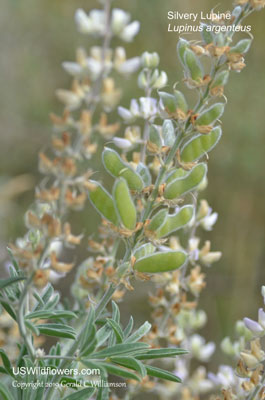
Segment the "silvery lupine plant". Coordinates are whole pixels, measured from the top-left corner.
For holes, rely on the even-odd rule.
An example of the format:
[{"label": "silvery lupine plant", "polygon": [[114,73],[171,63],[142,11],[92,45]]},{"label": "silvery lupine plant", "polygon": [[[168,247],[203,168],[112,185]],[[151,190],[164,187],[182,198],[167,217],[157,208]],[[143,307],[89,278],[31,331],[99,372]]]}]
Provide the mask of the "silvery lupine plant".
[{"label": "silvery lupine plant", "polygon": [[[216,374],[206,371],[205,365],[215,351],[215,342],[208,342],[196,332],[207,323],[207,313],[197,308],[200,294],[205,285],[205,269],[221,258],[221,252],[211,250],[211,242],[200,243],[199,229],[211,230],[218,216],[201,196],[201,192],[207,185],[207,168],[208,154],[220,140],[222,133],[220,122],[225,106],[224,88],[232,71],[240,72],[245,66],[244,58],[252,43],[252,37],[233,40],[233,31],[214,33],[210,26],[225,25],[224,21],[214,19],[210,25],[202,25],[201,39],[195,42],[180,38],[177,47],[178,58],[184,69],[184,87],[193,91],[196,104],[188,104],[182,89],[175,85],[172,90],[168,89],[166,72],[159,70],[159,54],[146,52],[140,57],[127,59],[124,47],[111,48],[111,39],[115,37],[130,43],[139,30],[139,21],[131,21],[130,15],[121,9],[111,9],[111,0],[103,0],[101,9],[90,11],[77,10],[75,17],[78,31],[101,41],[101,45],[91,47],[88,53],[78,48],[75,62],[65,61],[62,66],[74,79],[70,90],[58,89],[56,94],[65,106],[62,116],[51,114],[54,130],[50,151],[39,155],[39,168],[44,178],[36,189],[36,202],[24,217],[28,230],[25,236],[9,246],[10,259],[9,278],[1,280],[0,290],[2,341],[0,394],[3,399],[40,399],[55,400],[136,398],[141,395],[151,398],[190,400],[208,397],[212,399],[264,399],[263,353],[259,340],[264,333],[264,312],[260,309],[258,322],[246,319],[235,326],[239,340],[233,343],[228,337],[221,344],[223,350],[238,360],[236,371],[229,366],[221,366]],[[132,290],[139,280],[151,280],[155,289],[148,298],[153,308],[152,321],[135,328],[132,316],[124,328],[121,323],[118,302],[122,301],[128,290]],[[69,219],[69,211],[86,208],[96,210],[103,220],[94,236],[85,239],[83,234],[73,232]],[[120,106],[121,90],[116,84],[114,77],[117,73],[129,77],[139,69],[138,84],[143,96],[131,100],[129,107]],[[252,12],[265,6],[264,0],[239,0],[232,13],[232,24],[235,28]],[[112,191],[108,191],[93,175],[93,158],[100,154],[103,140],[107,142],[102,153],[102,162],[107,172],[113,179]],[[73,300],[63,299],[51,284],[75,268],[75,277],[71,291]],[[68,247],[74,253],[82,240],[88,240],[89,256],[79,265],[65,260],[64,251]],[[211,62],[211,71],[204,71],[204,58]],[[113,112],[117,107],[121,120],[113,122]],[[47,336],[55,338],[52,346],[46,340]],[[194,359],[203,364],[194,370]]]}]

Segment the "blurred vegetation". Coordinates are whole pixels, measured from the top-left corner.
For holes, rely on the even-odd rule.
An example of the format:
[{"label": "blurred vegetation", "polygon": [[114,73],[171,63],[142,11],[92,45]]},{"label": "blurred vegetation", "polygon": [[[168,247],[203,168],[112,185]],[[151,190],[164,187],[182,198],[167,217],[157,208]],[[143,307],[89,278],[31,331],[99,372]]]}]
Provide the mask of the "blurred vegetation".
[{"label": "blurred vegetation", "polygon": [[[209,234],[213,248],[223,251],[223,259],[207,272],[208,287],[202,297],[202,306],[208,311],[209,319],[205,335],[208,340],[231,333],[235,321],[246,316],[256,318],[257,305],[261,302],[260,287],[265,281],[264,264],[265,260],[264,241],[265,237],[264,184],[264,167],[265,131],[264,127],[265,89],[264,12],[253,14],[249,20],[255,40],[246,60],[247,66],[241,74],[233,73],[225,93],[229,101],[223,120],[223,139],[210,158],[209,186],[204,195],[214,210],[219,213],[219,220],[213,232]],[[0,19],[1,52],[0,65],[0,117],[1,121],[0,178],[1,193],[0,210],[0,230],[2,237],[0,244],[0,259],[5,259],[4,248],[8,242],[23,234],[23,214],[33,199],[34,185],[40,178],[37,171],[37,152],[48,147],[51,134],[51,127],[48,116],[51,111],[60,112],[61,108],[54,96],[55,88],[69,86],[69,77],[62,71],[61,62],[74,59],[76,46],[83,45],[88,48],[93,42],[76,33],[73,17],[76,7],[83,7],[86,11],[98,4],[95,0],[2,0]],[[179,0],[116,0],[113,6],[125,8],[141,23],[141,31],[134,43],[126,46],[128,57],[141,54],[144,50],[157,51],[161,58],[161,68],[168,73],[170,85],[182,79],[182,74],[175,50],[177,34],[167,32],[167,11],[172,10],[191,12],[208,11],[216,6],[216,0],[183,1]],[[149,311],[146,299],[146,287],[139,283],[139,289],[127,296],[126,304],[122,305],[124,312],[130,307],[130,312],[138,315],[139,323],[147,317]],[[85,215],[75,215],[75,227],[86,220],[86,231],[92,233],[95,215],[87,208]],[[130,98],[140,94],[133,80],[122,84],[124,91],[123,104],[128,105]],[[21,174],[23,193],[18,192],[5,197],[7,185]],[[224,11],[230,8],[230,1],[224,0],[217,10]],[[94,162],[93,169],[100,170],[99,159]],[[26,175],[27,184],[23,181]]]}]

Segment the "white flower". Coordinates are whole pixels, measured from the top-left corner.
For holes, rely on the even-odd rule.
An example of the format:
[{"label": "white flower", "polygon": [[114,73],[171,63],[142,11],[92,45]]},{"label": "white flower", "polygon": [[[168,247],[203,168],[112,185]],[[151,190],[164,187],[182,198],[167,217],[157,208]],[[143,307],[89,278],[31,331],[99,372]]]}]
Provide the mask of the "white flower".
[{"label": "white flower", "polygon": [[127,123],[133,122],[134,118],[133,114],[127,109],[121,106],[119,106],[118,109],[118,113],[123,120]]},{"label": "white flower", "polygon": [[211,381],[217,386],[220,386],[224,388],[228,388],[232,386],[235,386],[237,378],[234,373],[233,369],[230,366],[222,365],[219,368],[219,369],[217,374],[209,373],[208,376]]},{"label": "white flower", "polygon": [[154,84],[151,86],[155,89],[160,89],[167,85],[168,79],[167,74],[163,71],[162,70],[159,76],[156,80]]},{"label": "white flower", "polygon": [[200,221],[200,224],[205,230],[210,231],[212,230],[213,226],[216,222],[218,218],[218,213],[214,212],[214,213],[208,215]]},{"label": "white flower", "polygon": [[130,59],[129,59],[117,65],[116,70],[120,73],[126,75],[132,74],[138,70],[140,66],[140,59],[139,57],[135,57]]},{"label": "white flower", "polygon": [[131,142],[128,140],[123,138],[115,137],[113,139],[114,144],[119,148],[125,150],[127,150],[131,148],[132,146]]},{"label": "white flower", "polygon": [[64,103],[66,107],[70,110],[74,110],[80,107],[80,104],[81,106],[83,96],[81,96],[78,94],[74,93],[74,92],[62,89],[57,89],[56,91],[56,95],[59,100],[63,103]]},{"label": "white flower", "polygon": [[140,105],[140,109],[141,117],[145,119],[148,119],[155,116],[156,115],[158,110],[157,107],[157,100],[153,98],[149,97],[142,97],[139,99]]},{"label": "white flower", "polygon": [[208,252],[207,254],[203,255],[200,254],[200,259],[206,266],[210,266],[213,263],[219,261],[222,255],[222,253],[218,251],[216,252]]},{"label": "white flower", "polygon": [[128,24],[130,21],[130,14],[121,9],[115,8],[112,11],[111,28],[112,32],[116,35],[119,35]]},{"label": "white flower", "polygon": [[75,19],[77,26],[79,32],[85,34],[90,34],[98,36],[102,36],[104,34],[105,28],[105,14],[103,10],[92,10],[88,16],[82,9],[78,9],[75,14]]},{"label": "white flower", "polygon": [[75,19],[78,29],[80,33],[91,33],[92,27],[91,19],[90,19],[84,11],[85,10],[79,9],[78,9],[75,14]]},{"label": "white flower", "polygon": [[80,64],[73,62],[63,62],[62,65],[66,72],[73,76],[77,76],[81,74],[82,72],[82,68]]},{"label": "white flower", "polygon": [[206,362],[210,359],[215,350],[215,345],[212,341],[206,344],[205,339],[201,336],[197,334],[193,334],[195,335],[191,336],[189,345],[192,353],[194,357],[201,361]]},{"label": "white flower", "polygon": [[261,292],[263,299],[265,305],[265,286],[262,286]]},{"label": "white flower", "polygon": [[246,327],[256,336],[263,336],[265,333],[265,313],[263,309],[261,308],[260,307],[258,314],[258,322],[253,320],[249,318],[244,318],[244,320],[243,320]]},{"label": "white flower", "polygon": [[135,21],[126,26],[120,34],[119,37],[123,40],[127,42],[131,42],[139,31],[140,29],[140,25],[139,21]]}]

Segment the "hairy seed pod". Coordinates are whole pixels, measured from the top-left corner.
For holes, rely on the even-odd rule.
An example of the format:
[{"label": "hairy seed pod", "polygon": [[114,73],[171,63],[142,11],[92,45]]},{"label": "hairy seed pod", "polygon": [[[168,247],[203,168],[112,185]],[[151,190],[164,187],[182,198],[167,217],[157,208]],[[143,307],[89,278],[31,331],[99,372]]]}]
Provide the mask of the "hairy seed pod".
[{"label": "hairy seed pod", "polygon": [[188,175],[182,178],[178,178],[174,180],[165,187],[164,197],[169,200],[177,199],[179,197],[193,190],[198,187],[203,180],[205,176],[207,171],[207,167],[205,163],[200,163],[193,167],[191,171],[188,174]]},{"label": "hairy seed pod", "polygon": [[167,185],[168,184],[174,180],[178,178],[181,178],[188,175],[189,171],[187,171],[182,168],[176,168],[178,169],[174,169],[168,173],[168,174],[165,181],[166,181]]},{"label": "hairy seed pod", "polygon": [[201,35],[203,40],[206,45],[214,42],[214,37],[213,33],[209,30],[207,29],[208,27],[210,28],[212,27],[203,23],[201,23],[202,31],[201,30]]},{"label": "hairy seed pod", "polygon": [[156,231],[164,222],[166,218],[167,214],[167,209],[161,209],[153,216],[148,226],[148,230],[152,231]]},{"label": "hairy seed pod", "polygon": [[161,273],[174,270],[179,268],[184,265],[187,259],[187,254],[182,251],[167,251],[163,252],[158,252],[148,256],[138,259],[134,265],[134,269],[140,272],[147,273]]},{"label": "hairy seed pod", "polygon": [[150,243],[148,243],[139,247],[135,250],[133,254],[136,259],[137,260],[151,254],[155,252],[155,246]]},{"label": "hairy seed pod", "polygon": [[187,48],[185,52],[184,58],[186,69],[187,67],[190,76],[193,81],[197,82],[201,82],[203,78],[204,74],[203,69],[198,57],[197,57],[193,51]]},{"label": "hairy seed pod", "polygon": [[159,149],[161,149],[163,144],[162,139],[160,134],[160,130],[158,126],[154,125],[151,125],[149,132],[149,141],[153,144]]},{"label": "hairy seed pod", "polygon": [[243,54],[247,53],[250,48],[252,41],[251,39],[243,39],[239,41],[235,46],[231,47],[229,53],[236,53]]},{"label": "hairy seed pod", "polygon": [[173,146],[174,143],[176,138],[175,133],[175,129],[173,124],[171,120],[166,120],[163,122],[162,131],[162,135],[164,143],[165,146],[169,146],[169,147]]},{"label": "hairy seed pod", "polygon": [[225,86],[227,84],[229,77],[229,71],[227,70],[223,70],[225,71],[222,71],[218,74],[217,75],[211,84],[211,89],[216,88],[214,87]]},{"label": "hairy seed pod", "polygon": [[224,107],[225,107],[223,103],[216,103],[207,109],[202,113],[199,115],[195,122],[195,125],[200,126],[208,126],[212,124],[218,119],[221,117],[224,111]]},{"label": "hairy seed pod", "polygon": [[177,108],[186,113],[188,112],[188,105],[184,95],[181,91],[177,90],[174,90],[174,95],[176,99],[177,103]]},{"label": "hairy seed pod", "polygon": [[163,224],[155,232],[157,238],[162,238],[186,226],[191,220],[194,214],[194,208],[192,205],[188,205],[179,209],[176,213],[172,214],[168,214]]},{"label": "hairy seed pod", "polygon": [[135,228],[137,220],[137,214],[135,206],[130,194],[129,188],[127,183],[125,179],[119,178],[115,183],[113,189],[113,195],[114,203],[117,213],[122,224],[126,229],[132,230]]},{"label": "hairy seed pod", "polygon": [[170,113],[171,114],[175,113],[177,106],[177,102],[175,96],[171,94],[164,92],[159,92],[159,95],[163,105],[165,108],[166,112]]},{"label": "hairy seed pod", "polygon": [[189,42],[186,40],[182,38],[180,38],[177,45],[177,53],[180,60],[183,66],[185,66],[185,57],[184,57],[186,49],[189,48]]},{"label": "hairy seed pod", "polygon": [[144,185],[142,180],[138,173],[132,169],[130,165],[122,160],[118,153],[112,149],[108,148],[105,148],[102,155],[103,163],[106,169],[112,176],[117,177],[123,177],[127,181],[128,185],[131,190],[141,191],[143,189]]},{"label": "hairy seed pod", "polygon": [[225,46],[225,38],[223,34],[223,33],[220,32],[216,34],[215,37],[215,44],[217,47],[221,47]]},{"label": "hairy seed pod", "polygon": [[222,134],[221,127],[217,126],[217,127],[213,128],[211,132],[207,135],[203,135],[199,134],[195,136],[187,142],[184,145],[181,151],[181,160],[184,162],[191,162],[195,161],[199,159],[214,148],[220,139]]},{"label": "hairy seed pod", "polygon": [[139,162],[139,164],[137,166],[136,171],[142,179],[144,183],[145,187],[151,185],[152,181],[152,178],[149,170],[147,166],[141,162]]},{"label": "hairy seed pod", "polygon": [[112,197],[111,196],[103,187],[101,184],[95,181],[90,181],[91,185],[91,189],[89,191],[89,199],[92,204],[101,215],[101,216],[109,221],[115,225],[118,225],[118,218]]}]

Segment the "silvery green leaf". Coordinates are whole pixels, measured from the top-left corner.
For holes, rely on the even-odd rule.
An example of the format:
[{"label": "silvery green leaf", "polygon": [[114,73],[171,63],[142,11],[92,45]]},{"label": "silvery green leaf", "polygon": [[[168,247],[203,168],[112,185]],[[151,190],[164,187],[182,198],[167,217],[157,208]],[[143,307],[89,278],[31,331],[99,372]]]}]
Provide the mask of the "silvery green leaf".
[{"label": "silvery green leaf", "polygon": [[147,186],[151,185],[152,181],[152,178],[149,170],[147,166],[141,162],[137,165],[136,171],[141,177],[143,181],[145,186]]},{"label": "silvery green leaf", "polygon": [[172,121],[170,120],[165,120],[162,127],[162,136],[164,140],[164,145],[167,146],[171,147],[174,143],[176,138],[175,133],[175,129]]},{"label": "silvery green leaf", "polygon": [[150,331],[151,328],[151,324],[147,321],[139,328],[130,336],[123,342],[126,343],[132,343],[137,342]]},{"label": "silvery green leaf", "polygon": [[132,354],[137,353],[146,349],[149,348],[149,345],[145,343],[121,343],[123,344],[118,344],[102,350],[97,352],[90,355],[90,358],[93,359],[104,358],[122,354]]}]

